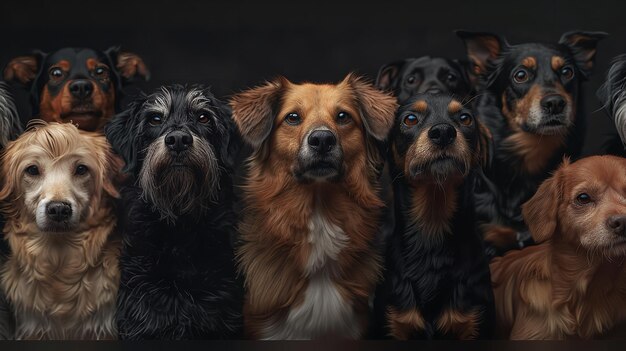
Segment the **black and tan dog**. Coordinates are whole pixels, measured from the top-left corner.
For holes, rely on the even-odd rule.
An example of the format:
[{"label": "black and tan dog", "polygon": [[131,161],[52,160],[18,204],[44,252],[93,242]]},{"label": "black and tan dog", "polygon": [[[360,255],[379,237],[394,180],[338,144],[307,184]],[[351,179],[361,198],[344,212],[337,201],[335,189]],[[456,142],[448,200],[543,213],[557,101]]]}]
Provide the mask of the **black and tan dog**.
[{"label": "black and tan dog", "polygon": [[392,126],[396,106],[395,99],[353,75],[349,75],[339,84],[295,84],[283,78],[238,94],[232,99],[233,117],[245,140],[256,149],[249,162],[249,172],[244,189],[247,208],[240,227],[242,245],[238,254],[247,289],[244,316],[246,331],[251,338],[273,339],[360,338],[367,328],[370,296],[374,291],[381,272],[379,254],[373,245],[378,232],[383,203],[378,193],[380,171],[384,160],[378,146]]},{"label": "black and tan dog", "polygon": [[477,214],[483,225],[485,239],[492,245],[490,251],[497,253],[532,242],[521,215],[521,205],[532,196],[541,182],[553,171],[565,154],[578,156],[583,141],[584,119],[581,113],[581,85],[589,76],[593,67],[597,44],[607,34],[599,32],[569,32],[564,34],[558,42],[553,44],[533,43],[510,45],[501,37],[488,33],[475,33],[459,31],[458,35],[464,40],[468,56],[481,80],[477,109],[478,114],[493,136],[495,149],[492,165],[477,192]]},{"label": "black and tan dog", "polygon": [[390,161],[392,172],[395,203],[395,230],[388,245],[384,283],[378,289],[376,299],[376,312],[378,323],[382,323],[376,331],[379,337],[389,336],[398,339],[464,339],[485,338],[492,335],[495,316],[488,264],[474,215],[473,187],[475,178],[489,143],[471,109],[448,95],[418,94],[399,109],[390,138],[391,150]]},{"label": "black and tan dog", "polygon": [[4,76],[5,81],[16,81],[29,87],[34,109],[33,115],[48,122],[72,122],[84,130],[99,131],[105,124],[119,110],[123,85],[138,76],[148,79],[149,75],[148,69],[141,58],[134,53],[120,52],[119,48],[113,47],[103,52],[86,48],[64,48],[49,54],[39,52],[29,55],[15,58],[5,67]]},{"label": "black and tan dog", "polygon": [[468,62],[438,57],[423,56],[418,58],[413,58],[401,60],[384,65],[379,70],[376,81],[376,86],[380,89],[393,92],[400,104],[406,103],[413,95],[427,92],[434,93],[448,93],[463,101],[473,94],[476,77],[469,68]]},{"label": "black and tan dog", "polygon": [[236,277],[234,251],[231,242],[237,222],[233,208],[233,193],[231,176],[232,154],[236,147],[236,128],[230,117],[230,109],[213,96],[209,89],[201,86],[186,87],[175,85],[164,87],[135,101],[127,111],[116,116],[104,130],[115,150],[126,160],[126,168],[137,180],[136,184],[124,187],[122,193],[126,214],[119,228],[124,236],[124,245],[120,259],[121,283],[119,292],[117,321],[121,339],[197,339],[238,337],[242,331],[243,286]]}]

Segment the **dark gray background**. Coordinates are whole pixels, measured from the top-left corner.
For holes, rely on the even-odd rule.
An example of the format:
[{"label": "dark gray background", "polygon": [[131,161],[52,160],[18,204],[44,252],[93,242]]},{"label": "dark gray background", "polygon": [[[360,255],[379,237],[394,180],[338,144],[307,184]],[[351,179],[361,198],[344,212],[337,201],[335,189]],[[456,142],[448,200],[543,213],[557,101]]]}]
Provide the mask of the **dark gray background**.
[{"label": "dark gray background", "polygon": [[580,0],[473,1],[352,2],[326,1],[261,2],[257,1],[118,1],[4,1],[0,3],[0,32],[3,38],[0,50],[0,65],[4,66],[11,58],[36,49],[50,51],[67,46],[88,46],[102,50],[115,44],[142,56],[151,69],[152,79],[147,83],[137,84],[140,89],[151,89],[165,83],[181,82],[210,84],[218,95],[224,97],[278,75],[284,75],[294,81],[339,81],[347,72],[354,71],[374,77],[380,65],[399,58],[426,55],[461,57],[465,54],[463,44],[452,32],[456,29],[490,31],[504,35],[512,44],[527,41],[557,41],[563,32],[575,29],[607,31],[611,36],[599,45],[595,74],[585,87],[585,93],[589,135],[585,148],[586,154],[602,152],[605,135],[614,133],[611,123],[599,107],[595,94],[613,57],[626,51],[623,1]]}]

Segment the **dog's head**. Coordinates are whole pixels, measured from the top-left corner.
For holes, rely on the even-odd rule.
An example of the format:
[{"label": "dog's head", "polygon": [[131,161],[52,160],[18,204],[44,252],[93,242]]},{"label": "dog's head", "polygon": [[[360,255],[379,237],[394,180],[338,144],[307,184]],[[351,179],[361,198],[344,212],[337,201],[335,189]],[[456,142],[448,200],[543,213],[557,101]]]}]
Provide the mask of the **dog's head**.
[{"label": "dog's head", "polygon": [[626,160],[615,156],[592,156],[570,164],[567,159],[554,174],[540,186],[536,193],[523,207],[523,215],[536,242],[544,242],[548,240],[568,242],[576,247],[580,247],[591,253],[607,257],[626,254]]},{"label": "dog's head", "polygon": [[207,200],[217,193],[219,187],[221,172],[231,166],[231,135],[235,128],[230,116],[228,106],[216,99],[209,89],[201,86],[188,87],[179,85],[164,86],[150,95],[141,97],[131,104],[130,108],[116,116],[105,128],[106,135],[113,147],[124,159],[126,163],[125,171],[135,175],[143,192],[143,196],[165,219],[174,220],[180,215],[195,214],[208,206]]},{"label": "dog's head", "polygon": [[299,182],[321,182],[342,180],[347,169],[370,175],[370,170],[381,169],[383,161],[378,143],[386,138],[391,127],[396,106],[395,99],[353,75],[349,75],[339,84],[294,84],[282,78],[238,94],[232,100],[233,117],[244,139],[258,150],[252,158],[266,166],[267,171],[291,175]]},{"label": "dog's head", "polygon": [[469,65],[463,62],[444,58],[424,56],[425,57],[407,59],[387,64],[380,68],[376,81],[376,86],[380,89],[392,91],[397,98],[400,104],[406,103],[409,98],[416,94],[429,92],[432,93],[446,93],[451,94],[460,99],[465,99],[473,92],[472,75],[467,68]]},{"label": "dog's head", "polygon": [[548,135],[565,134],[574,123],[579,92],[580,83],[588,77],[593,67],[598,41],[605,37],[607,33],[597,32],[570,32],[563,34],[559,42],[554,44],[531,43],[516,45],[510,45],[502,38],[494,34],[486,33],[474,33],[461,31],[456,33],[464,40],[468,56],[474,67],[474,72],[481,77],[483,86],[497,95],[503,115],[507,118],[509,124],[513,129],[537,134]]},{"label": "dog's head", "polygon": [[9,143],[2,156],[2,188],[0,195],[3,212],[7,217],[17,219],[24,223],[34,223],[41,232],[54,233],[64,233],[80,231],[83,226],[93,225],[84,222],[100,207],[104,196],[119,197],[112,183],[114,166],[112,162],[112,152],[104,136],[80,131],[72,124],[47,123],[35,120],[29,124],[29,129],[15,141]]},{"label": "dog's head", "polygon": [[412,98],[403,106],[398,111],[392,134],[392,155],[394,163],[398,171],[403,172],[410,181],[420,182],[430,180],[441,183],[449,179],[464,177],[472,167],[479,165],[485,159],[489,146],[489,135],[475,116],[470,106],[465,105],[448,95],[419,94]]},{"label": "dog's head", "polygon": [[4,80],[9,81],[17,81],[30,87],[34,104],[38,109],[39,118],[51,122],[72,122],[78,125],[80,129],[91,131],[101,130],[103,126],[116,112],[122,85],[137,76],[148,78],[149,73],[142,59],[133,53],[120,52],[118,48],[111,48],[103,52],[84,48],[65,48],[49,54],[38,53],[13,59],[4,70]]},{"label": "dog's head", "polygon": [[614,59],[611,67],[608,72],[606,80],[600,88],[598,92],[598,96],[604,105],[605,109],[614,120],[618,132],[623,143],[626,144],[626,71],[626,55],[620,55]]}]

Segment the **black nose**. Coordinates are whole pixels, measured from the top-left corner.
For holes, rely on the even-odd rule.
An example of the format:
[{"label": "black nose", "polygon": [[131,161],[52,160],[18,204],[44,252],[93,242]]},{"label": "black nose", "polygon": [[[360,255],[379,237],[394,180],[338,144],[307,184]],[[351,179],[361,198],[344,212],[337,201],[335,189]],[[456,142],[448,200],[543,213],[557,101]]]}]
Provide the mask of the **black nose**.
[{"label": "black nose", "polygon": [[177,152],[181,152],[187,150],[193,143],[193,138],[191,134],[187,132],[178,130],[170,132],[166,135],[164,141],[166,145],[171,150]]},{"label": "black nose", "polygon": [[439,145],[437,146],[443,147],[447,146],[452,143],[455,139],[457,134],[456,129],[451,125],[446,123],[442,123],[434,126],[430,128],[428,132],[428,136],[434,144]]},{"label": "black nose", "polygon": [[47,205],[46,210],[47,217],[52,220],[57,222],[61,222],[70,218],[72,211],[70,204],[63,202],[58,202],[54,201],[56,202],[51,202]]},{"label": "black nose", "polygon": [[83,79],[79,79],[72,82],[69,86],[69,90],[71,94],[75,97],[79,99],[83,99],[87,98],[91,96],[93,91],[93,85],[91,81]]},{"label": "black nose", "polygon": [[544,97],[541,101],[541,106],[545,112],[551,115],[554,115],[562,113],[566,105],[565,99],[560,95],[551,95]]},{"label": "black nose", "polygon": [[336,144],[336,137],[331,131],[327,130],[315,130],[309,135],[308,139],[308,143],[311,148],[319,153],[326,153],[332,150],[332,149]]},{"label": "black nose", "polygon": [[626,216],[622,215],[616,215],[609,217],[607,220],[607,225],[610,229],[614,231],[614,233],[620,236],[622,236],[626,235]]}]

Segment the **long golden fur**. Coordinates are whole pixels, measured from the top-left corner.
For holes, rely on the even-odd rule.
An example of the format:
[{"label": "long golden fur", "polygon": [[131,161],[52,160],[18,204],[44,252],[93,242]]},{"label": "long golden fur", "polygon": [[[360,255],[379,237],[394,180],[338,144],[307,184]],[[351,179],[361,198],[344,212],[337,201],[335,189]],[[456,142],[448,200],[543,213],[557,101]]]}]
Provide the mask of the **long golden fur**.
[{"label": "long golden fur", "polygon": [[[257,148],[249,163],[249,173],[245,187],[247,207],[246,215],[240,227],[243,244],[238,253],[241,268],[246,278],[247,296],[244,312],[247,333],[254,338],[292,338],[339,337],[358,338],[365,329],[368,310],[368,300],[380,276],[380,259],[372,244],[378,227],[378,221],[383,203],[378,194],[378,172],[382,166],[382,158],[376,147],[376,142],[385,138],[392,125],[396,104],[394,99],[350,74],[340,84],[294,84],[282,78],[237,95],[232,102],[233,116],[244,138]],[[296,160],[301,144],[310,130],[324,125],[334,132],[343,151],[343,174],[339,180],[332,182],[299,182],[294,175],[298,167]],[[307,288],[319,274],[329,274],[330,283],[338,292],[346,303],[335,306],[338,310],[345,308],[351,309],[356,317],[350,326],[344,325],[324,335],[321,327],[316,329],[317,322],[331,327],[336,320],[311,321],[310,328],[284,327],[281,333],[275,329],[287,322],[289,314],[305,304]],[[313,241],[325,239],[309,236],[313,223],[320,217],[336,235],[325,244],[337,250],[336,257],[321,256]],[[296,127],[286,125],[283,118],[292,111],[303,116],[302,123]],[[340,126],[334,119],[340,110],[352,115],[352,122]],[[329,306],[330,302],[319,299],[313,309],[320,310]],[[290,334],[284,330],[297,330]]]},{"label": "long golden fur", "polygon": [[[553,176],[542,184],[535,195],[523,207],[523,215],[538,245],[515,251],[493,261],[491,267],[498,317],[499,337],[515,339],[590,339],[607,334],[613,327],[626,319],[626,238],[622,230],[619,235],[611,226],[615,218],[626,216],[626,159],[610,156],[594,156],[571,164],[566,160]],[[590,196],[591,202],[587,201],[583,194]]]},{"label": "long golden fur", "polygon": [[[2,156],[2,188],[0,192],[1,209],[7,220],[3,233],[11,248],[11,254],[3,268],[1,279],[2,287],[16,314],[16,339],[112,339],[117,337],[114,317],[119,277],[118,260],[120,241],[113,233],[117,222],[113,206],[113,197],[119,196],[112,183],[114,177],[111,150],[104,136],[80,131],[72,124],[36,122],[30,124],[30,129],[15,141],[9,144]],[[51,201],[62,201],[70,205],[74,213],[63,227],[50,228],[41,214],[42,206]],[[34,176],[25,170],[35,165],[40,173]],[[78,166],[86,166],[86,174],[76,170]]]}]

